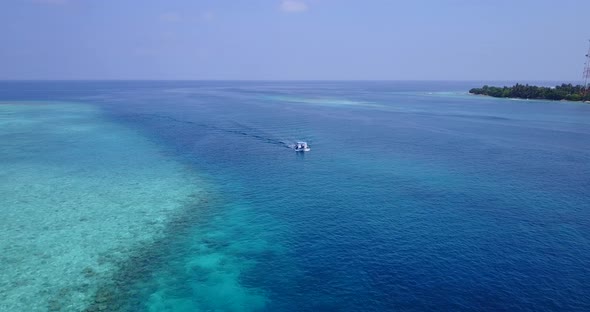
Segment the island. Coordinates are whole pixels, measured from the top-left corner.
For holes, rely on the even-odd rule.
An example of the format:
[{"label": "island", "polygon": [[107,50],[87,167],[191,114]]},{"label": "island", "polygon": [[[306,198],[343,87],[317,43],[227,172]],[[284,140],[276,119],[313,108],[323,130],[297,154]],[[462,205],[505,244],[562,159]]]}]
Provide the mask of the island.
[{"label": "island", "polygon": [[590,101],[590,90],[581,85],[563,84],[553,87],[534,86],[526,84],[517,84],[511,87],[497,87],[485,85],[481,88],[474,88],[468,91],[470,94],[483,95],[501,98],[537,99],[550,100],[584,101]]}]

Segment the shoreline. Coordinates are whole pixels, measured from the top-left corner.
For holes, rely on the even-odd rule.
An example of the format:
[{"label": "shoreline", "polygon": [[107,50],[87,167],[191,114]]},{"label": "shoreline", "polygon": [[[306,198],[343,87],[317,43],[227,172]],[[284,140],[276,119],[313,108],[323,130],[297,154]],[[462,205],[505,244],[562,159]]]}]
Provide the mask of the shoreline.
[{"label": "shoreline", "polygon": [[544,99],[532,98],[528,98],[508,97],[497,97],[489,95],[483,94],[479,94],[468,92],[467,93],[468,95],[473,96],[485,97],[499,99],[515,100],[530,101],[541,101],[554,102],[558,102],[577,103],[590,104],[590,101],[575,101],[563,99],[561,100]]}]

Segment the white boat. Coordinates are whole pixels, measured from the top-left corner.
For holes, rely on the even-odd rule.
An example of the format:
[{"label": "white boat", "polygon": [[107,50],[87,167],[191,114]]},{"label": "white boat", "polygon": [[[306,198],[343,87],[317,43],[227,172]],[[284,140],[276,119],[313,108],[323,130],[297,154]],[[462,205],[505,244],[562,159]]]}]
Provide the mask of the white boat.
[{"label": "white boat", "polygon": [[307,143],[305,142],[297,142],[294,147],[296,152],[307,152],[311,150]]}]

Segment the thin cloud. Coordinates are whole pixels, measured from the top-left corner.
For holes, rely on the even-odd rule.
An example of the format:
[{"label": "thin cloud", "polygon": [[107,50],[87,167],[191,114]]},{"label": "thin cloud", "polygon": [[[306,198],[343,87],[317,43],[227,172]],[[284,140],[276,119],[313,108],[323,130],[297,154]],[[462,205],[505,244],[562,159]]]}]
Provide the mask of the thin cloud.
[{"label": "thin cloud", "polygon": [[297,13],[304,12],[308,10],[308,7],[306,3],[302,1],[296,0],[282,0],[280,8],[282,11],[292,13]]},{"label": "thin cloud", "polygon": [[161,14],[159,17],[160,21],[173,23],[181,21],[182,19],[178,13],[172,12],[166,12],[168,13]]},{"label": "thin cloud", "polygon": [[215,15],[213,11],[205,11],[200,14],[200,20],[205,22],[212,21],[215,17]]},{"label": "thin cloud", "polygon": [[215,16],[214,11],[203,11],[203,12],[191,15],[182,15],[176,12],[167,12],[162,14],[157,17],[161,22],[170,23],[179,23],[202,22],[208,22],[214,20]]},{"label": "thin cloud", "polygon": [[54,5],[64,5],[68,3],[70,1],[66,0],[32,0],[32,2],[43,4]]}]

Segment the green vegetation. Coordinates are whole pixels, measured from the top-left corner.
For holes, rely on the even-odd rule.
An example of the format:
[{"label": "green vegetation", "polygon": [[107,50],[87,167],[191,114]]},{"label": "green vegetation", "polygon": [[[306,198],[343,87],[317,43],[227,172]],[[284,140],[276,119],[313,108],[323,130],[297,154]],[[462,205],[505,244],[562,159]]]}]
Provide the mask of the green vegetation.
[{"label": "green vegetation", "polygon": [[586,90],[583,86],[579,85],[565,84],[560,85],[553,88],[549,87],[542,87],[518,84],[511,87],[492,87],[485,85],[481,88],[474,88],[469,91],[470,94],[486,95],[494,97],[505,98],[537,99],[556,100],[581,101],[590,101],[590,90]]}]

